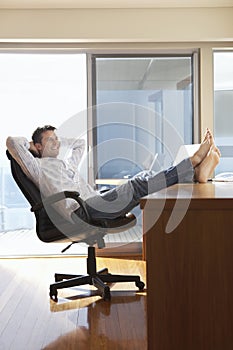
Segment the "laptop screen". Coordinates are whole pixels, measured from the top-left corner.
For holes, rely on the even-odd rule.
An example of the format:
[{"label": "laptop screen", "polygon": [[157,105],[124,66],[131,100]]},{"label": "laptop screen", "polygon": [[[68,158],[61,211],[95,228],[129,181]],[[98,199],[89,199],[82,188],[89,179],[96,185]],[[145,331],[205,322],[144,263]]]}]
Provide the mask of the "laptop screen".
[{"label": "laptop screen", "polygon": [[198,149],[200,145],[201,144],[192,144],[188,145],[181,145],[179,149],[175,159],[173,163],[173,165],[176,165],[186,158],[191,157]]}]

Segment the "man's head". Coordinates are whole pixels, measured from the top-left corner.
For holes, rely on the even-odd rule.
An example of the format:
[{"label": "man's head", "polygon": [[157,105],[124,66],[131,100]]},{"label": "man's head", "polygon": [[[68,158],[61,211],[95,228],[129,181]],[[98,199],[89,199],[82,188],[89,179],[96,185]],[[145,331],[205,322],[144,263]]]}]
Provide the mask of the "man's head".
[{"label": "man's head", "polygon": [[56,128],[50,125],[46,125],[42,127],[39,127],[33,132],[32,139],[34,145],[38,152],[41,158],[42,157],[51,157],[56,158],[59,152],[60,144],[60,143],[57,136],[54,131]]}]

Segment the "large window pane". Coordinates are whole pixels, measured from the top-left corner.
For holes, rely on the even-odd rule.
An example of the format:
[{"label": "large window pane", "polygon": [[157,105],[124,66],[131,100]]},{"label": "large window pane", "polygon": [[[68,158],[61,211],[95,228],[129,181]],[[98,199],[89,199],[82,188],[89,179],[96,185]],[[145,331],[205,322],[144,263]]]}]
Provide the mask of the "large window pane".
[{"label": "large window pane", "polygon": [[216,142],[219,147],[221,151],[222,156],[219,164],[216,169],[216,173],[228,171],[233,171],[233,102],[233,51],[223,52],[214,52],[214,130]]},{"label": "large window pane", "polygon": [[[154,170],[159,170],[170,165],[174,159],[174,155],[177,151],[178,145],[171,146],[171,129],[175,139],[175,134],[179,137],[180,143],[189,144],[193,142],[193,59],[192,55],[122,56],[102,56],[98,55],[93,58],[92,64],[95,81],[93,89],[93,94],[96,107],[94,114],[96,129],[96,155],[95,178],[119,178],[132,176],[140,170],[150,168],[152,161]],[[157,160],[153,161],[153,154],[158,154]]]},{"label": "large window pane", "polygon": [[7,53],[1,52],[0,57],[0,112],[2,123],[0,143],[0,185],[1,189],[0,204],[0,231],[5,231],[26,228],[32,228],[34,225],[33,215],[31,214],[26,201],[11,176],[9,166],[9,162],[6,156],[6,148],[5,143],[7,136],[26,136],[30,141],[32,133],[37,126],[41,126],[47,124],[51,124],[58,128],[71,117],[81,111],[86,109],[87,103],[86,88],[87,90],[86,77],[86,55],[74,53]]}]

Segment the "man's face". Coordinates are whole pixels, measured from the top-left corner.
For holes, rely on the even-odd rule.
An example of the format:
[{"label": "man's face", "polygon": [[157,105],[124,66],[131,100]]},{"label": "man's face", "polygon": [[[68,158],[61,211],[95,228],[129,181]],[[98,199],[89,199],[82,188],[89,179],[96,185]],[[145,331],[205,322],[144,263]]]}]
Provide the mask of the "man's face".
[{"label": "man's face", "polygon": [[50,130],[46,130],[48,131],[43,132],[42,136],[41,143],[36,143],[35,146],[42,157],[50,157],[55,158],[57,157],[59,153],[60,143],[57,136],[54,131]]}]

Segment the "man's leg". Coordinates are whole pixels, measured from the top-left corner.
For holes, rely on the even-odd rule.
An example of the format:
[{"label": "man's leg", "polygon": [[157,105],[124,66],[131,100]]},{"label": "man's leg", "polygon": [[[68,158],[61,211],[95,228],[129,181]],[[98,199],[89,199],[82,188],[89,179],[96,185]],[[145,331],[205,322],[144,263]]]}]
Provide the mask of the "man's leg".
[{"label": "man's leg", "polygon": [[[207,129],[202,142],[199,148],[193,156],[183,161],[176,166],[173,166],[166,170],[158,173],[144,171],[138,174],[124,184],[113,189],[101,195],[97,195],[86,200],[86,204],[88,205],[90,215],[94,219],[100,219],[104,218],[109,219],[113,219],[124,215],[138,205],[141,198],[146,195],[155,192],[172,185],[178,183],[192,182],[194,177],[194,167],[195,169],[195,180],[199,181],[200,177],[207,174],[206,169],[210,167],[209,162],[212,161],[211,157],[207,157],[211,147],[215,147],[212,133]],[[84,217],[81,209],[74,211],[78,216],[82,218]],[[211,168],[215,167],[211,164]],[[204,162],[205,158],[208,159]]]},{"label": "man's leg", "polygon": [[[87,199],[86,202],[90,216],[94,219],[112,219],[123,216],[139,204],[140,198],[149,194],[155,192],[179,182],[193,182],[194,171],[190,159],[186,159],[176,166],[173,166],[164,171],[157,173],[150,171],[145,171],[141,172],[130,179],[124,184],[104,193],[101,195],[97,195]],[[73,212],[81,218],[85,218],[81,208]]]}]

